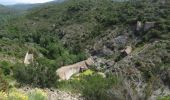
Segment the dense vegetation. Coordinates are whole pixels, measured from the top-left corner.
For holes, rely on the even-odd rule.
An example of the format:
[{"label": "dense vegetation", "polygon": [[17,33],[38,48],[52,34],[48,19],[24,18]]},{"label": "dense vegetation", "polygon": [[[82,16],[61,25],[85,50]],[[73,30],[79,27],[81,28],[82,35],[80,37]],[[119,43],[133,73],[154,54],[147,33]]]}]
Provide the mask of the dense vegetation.
[{"label": "dense vegetation", "polygon": [[[12,87],[26,85],[28,84],[35,87],[51,87],[74,90],[74,92],[80,92],[88,100],[103,100],[103,98],[110,100],[112,98],[119,99],[107,93],[113,89],[119,89],[123,83],[118,84],[118,79],[113,75],[108,74],[107,78],[103,78],[95,74],[87,76],[82,76],[80,80],[73,80],[58,82],[56,74],[56,69],[62,66],[72,64],[83,60],[91,55],[100,57],[102,51],[103,45],[108,45],[114,53],[108,56],[104,55],[104,58],[113,60],[122,66],[126,68],[130,66],[135,66],[142,74],[144,78],[144,81],[148,82],[149,84],[146,90],[147,94],[145,99],[150,95],[149,91],[152,91],[155,78],[159,77],[165,85],[169,86],[170,82],[170,75],[168,71],[170,63],[169,64],[170,56],[169,50],[170,38],[170,1],[166,0],[132,0],[120,2],[113,0],[66,0],[61,3],[50,3],[41,7],[31,9],[25,15],[12,17],[17,13],[9,13],[9,9],[3,6],[0,6],[0,76],[0,90],[7,91]],[[133,57],[128,64],[124,65],[123,58],[124,58],[119,51],[126,46],[119,44],[117,46],[111,47],[110,42],[112,45],[111,39],[125,34],[129,40],[125,45],[132,45],[132,46],[136,52],[142,50],[147,45],[154,43],[156,41],[162,41],[159,43],[153,46],[149,49],[140,57]],[[157,25],[146,31],[142,30],[136,32],[135,27],[138,20],[143,23],[148,22],[153,22]],[[21,63],[27,51],[31,51],[35,56],[34,62],[27,66]],[[122,93],[121,98],[126,99],[126,93]],[[161,79],[159,76],[165,76]],[[112,72],[111,68],[108,72]],[[124,92],[129,91],[125,89]],[[170,97],[166,96],[165,99]],[[95,47],[96,43],[98,47]],[[101,70],[104,72],[107,70]]]},{"label": "dense vegetation", "polygon": [[111,76],[106,77],[108,78],[104,78],[99,75],[95,74],[91,74],[90,76],[86,75],[87,76],[82,75],[81,74],[77,80],[77,78],[72,80],[59,82],[58,84],[58,88],[60,88],[69,91],[67,90],[77,93],[81,93],[87,100],[91,99],[89,100],[103,100],[104,97],[107,100],[117,99],[113,97],[115,96],[111,96],[109,92],[108,91],[108,90],[117,86],[118,86],[119,83],[120,85],[120,79],[116,79],[118,78]]},{"label": "dense vegetation", "polygon": [[47,94],[45,93],[41,90],[37,89],[33,90],[29,93],[27,93],[27,94],[22,91],[20,91],[16,89],[11,89],[7,95],[5,92],[0,92],[0,99],[3,100],[46,100],[47,98]]}]

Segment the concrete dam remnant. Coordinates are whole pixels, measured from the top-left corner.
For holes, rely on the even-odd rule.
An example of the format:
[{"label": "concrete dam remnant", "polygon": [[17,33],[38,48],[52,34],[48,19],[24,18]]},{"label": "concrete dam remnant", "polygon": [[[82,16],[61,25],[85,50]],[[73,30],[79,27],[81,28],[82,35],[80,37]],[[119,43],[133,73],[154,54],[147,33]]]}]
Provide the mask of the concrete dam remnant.
[{"label": "concrete dam remnant", "polygon": [[122,50],[121,51],[121,52],[127,54],[125,55],[129,55],[132,51],[132,47],[130,46],[126,46],[126,48]]},{"label": "concrete dam remnant", "polygon": [[89,68],[87,67],[94,64],[93,58],[88,58],[88,59],[74,64],[66,66],[64,66],[60,68],[56,71],[57,74],[61,80],[69,80],[72,75],[78,73],[82,70],[86,70]]},{"label": "concrete dam remnant", "polygon": [[148,22],[148,21],[144,23],[140,22],[142,21],[137,21],[136,26],[136,31],[147,31],[152,28],[156,26],[154,25],[157,23],[153,22]]},{"label": "concrete dam remnant", "polygon": [[142,22],[141,21],[137,21],[136,30],[136,31],[140,31],[142,28]]},{"label": "concrete dam remnant", "polygon": [[144,31],[147,31],[155,26],[155,22],[145,22],[144,29]]},{"label": "concrete dam remnant", "polygon": [[32,63],[34,58],[34,55],[28,51],[25,56],[24,63],[26,65],[28,65]]}]

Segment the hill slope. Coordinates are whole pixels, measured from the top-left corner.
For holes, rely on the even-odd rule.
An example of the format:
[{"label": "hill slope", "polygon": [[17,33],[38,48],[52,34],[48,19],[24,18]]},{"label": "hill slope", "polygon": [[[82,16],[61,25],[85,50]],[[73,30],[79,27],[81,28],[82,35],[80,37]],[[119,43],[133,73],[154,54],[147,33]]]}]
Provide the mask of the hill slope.
[{"label": "hill slope", "polygon": [[17,9],[15,10],[23,11],[36,7],[40,6],[42,4],[15,4],[17,5],[12,5],[6,6],[12,9]]},{"label": "hill slope", "polygon": [[[170,43],[170,10],[169,6],[170,2],[167,0],[150,0],[148,1],[144,0],[128,1],[120,2],[109,0],[67,0],[61,3],[48,4],[30,11],[24,16],[10,20],[10,22],[2,31],[0,35],[1,40],[0,44],[6,46],[1,46],[1,53],[8,55],[17,57],[18,59],[23,57],[27,49],[36,54],[35,64],[23,67],[23,65],[15,65],[14,70],[14,76],[21,84],[32,84],[33,86],[50,87],[58,84],[58,87],[67,87],[80,92],[88,99],[101,100],[104,95],[107,99],[112,98],[123,100],[125,99],[130,100],[137,100],[141,99],[144,100],[148,99],[154,100],[160,96],[165,96],[170,95],[169,85],[170,83],[169,63],[170,57],[169,47]],[[61,83],[56,83],[55,70],[61,66],[71,64],[82,60],[89,56],[93,56],[95,61],[95,66],[91,66],[92,69],[106,74],[108,78],[104,79],[94,76],[86,77],[79,81],[68,81]],[[131,47],[132,51],[130,54],[122,53],[127,47]],[[116,78],[110,79],[110,75],[119,78],[120,83],[116,84]],[[32,70],[33,75],[28,74]],[[22,75],[29,78],[21,77]],[[148,29],[148,25],[152,25]],[[23,69],[25,73],[21,73]],[[10,47],[11,44],[14,47]],[[108,83],[109,85],[103,85]],[[114,84],[114,86],[110,85],[110,84]],[[93,94],[94,90],[96,94]],[[102,87],[102,92],[100,92]]]}]

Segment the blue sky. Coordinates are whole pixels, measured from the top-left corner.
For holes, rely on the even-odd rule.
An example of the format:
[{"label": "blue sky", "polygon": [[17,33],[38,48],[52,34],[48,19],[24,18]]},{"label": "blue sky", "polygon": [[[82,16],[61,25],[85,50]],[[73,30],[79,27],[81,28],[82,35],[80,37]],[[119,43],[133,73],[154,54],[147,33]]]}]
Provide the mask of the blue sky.
[{"label": "blue sky", "polygon": [[0,0],[0,4],[7,5],[21,3],[43,3],[51,1],[54,1],[52,0]]}]

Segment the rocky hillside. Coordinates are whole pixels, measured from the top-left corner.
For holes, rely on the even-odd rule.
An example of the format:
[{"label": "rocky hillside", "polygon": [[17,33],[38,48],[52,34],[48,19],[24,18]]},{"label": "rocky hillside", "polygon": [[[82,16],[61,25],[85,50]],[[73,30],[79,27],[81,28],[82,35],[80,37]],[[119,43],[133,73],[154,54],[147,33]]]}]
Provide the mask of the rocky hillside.
[{"label": "rocky hillside", "polygon": [[[8,65],[9,69],[5,69],[7,75],[17,80],[20,85],[28,84],[35,87],[53,87],[80,93],[88,100],[103,100],[103,97],[109,100],[115,99],[118,100],[165,100],[161,98],[169,98],[170,92],[170,66],[170,26],[170,2],[167,0],[131,0],[127,1],[107,0],[66,0],[59,3],[50,3],[31,10],[21,17],[10,19],[6,26],[4,28],[0,28],[0,53],[9,57],[19,59],[23,59],[25,53],[28,51],[32,52],[35,56],[35,61],[30,66],[25,66],[20,62],[11,65],[2,63],[3,67]],[[58,82],[55,72],[59,67],[75,63],[83,60],[91,56],[92,56],[95,62],[94,66],[90,66],[89,68],[96,72],[101,72],[105,73],[107,77],[104,79],[95,74],[88,76],[79,76],[78,81],[73,79],[73,80]]]}]

